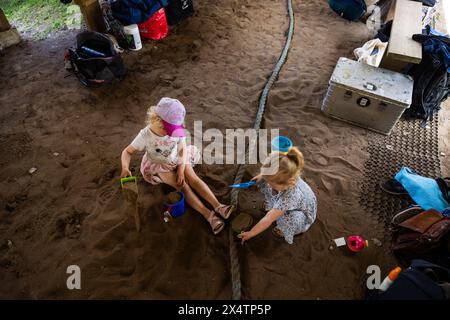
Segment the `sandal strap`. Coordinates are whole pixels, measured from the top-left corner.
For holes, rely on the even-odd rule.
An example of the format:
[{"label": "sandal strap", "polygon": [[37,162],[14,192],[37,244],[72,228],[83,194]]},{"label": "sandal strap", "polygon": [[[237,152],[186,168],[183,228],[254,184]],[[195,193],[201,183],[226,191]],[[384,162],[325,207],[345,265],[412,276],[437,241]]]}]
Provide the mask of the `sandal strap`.
[{"label": "sandal strap", "polygon": [[209,224],[210,223],[212,230],[214,233],[218,232],[223,228],[225,224],[222,219],[216,216],[214,212],[212,212],[212,213],[208,219]]},{"label": "sandal strap", "polygon": [[214,209],[215,212],[216,210],[216,212],[220,209],[224,207],[226,207],[226,205],[222,204],[219,205],[219,206]]},{"label": "sandal strap", "polygon": [[[231,214],[234,209],[234,206],[232,205],[226,205],[222,204],[213,210],[215,211],[215,212],[220,214],[223,218],[227,217],[228,218],[230,214]],[[228,209],[224,212],[223,213],[218,210],[222,209],[224,208],[226,208]]]}]

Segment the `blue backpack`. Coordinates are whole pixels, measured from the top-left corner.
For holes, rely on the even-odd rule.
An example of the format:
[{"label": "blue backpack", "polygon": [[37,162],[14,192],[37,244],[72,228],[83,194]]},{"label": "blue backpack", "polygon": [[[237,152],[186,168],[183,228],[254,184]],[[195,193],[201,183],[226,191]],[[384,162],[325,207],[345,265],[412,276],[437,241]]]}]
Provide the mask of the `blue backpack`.
[{"label": "blue backpack", "polygon": [[332,10],[342,17],[348,20],[353,21],[359,20],[365,12],[367,8],[364,0],[328,0],[329,5]]}]

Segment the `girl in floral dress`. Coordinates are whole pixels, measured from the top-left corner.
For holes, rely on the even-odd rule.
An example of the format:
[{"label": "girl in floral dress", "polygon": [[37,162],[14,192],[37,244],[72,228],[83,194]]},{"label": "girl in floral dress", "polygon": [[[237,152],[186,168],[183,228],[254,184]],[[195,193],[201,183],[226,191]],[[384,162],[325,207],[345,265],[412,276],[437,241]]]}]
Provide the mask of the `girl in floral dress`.
[{"label": "girl in floral dress", "polygon": [[[243,243],[269,228],[274,221],[277,226],[272,229],[275,236],[283,238],[292,245],[294,236],[307,231],[316,219],[317,209],[317,203],[315,195],[309,186],[300,176],[304,166],[304,159],[302,153],[295,147],[291,147],[287,153],[276,152],[271,154],[264,162],[260,174],[252,179],[257,181],[260,190],[263,194],[265,198],[267,214],[248,232],[244,232],[239,235]],[[277,168],[276,172],[271,172],[270,168]]]}]

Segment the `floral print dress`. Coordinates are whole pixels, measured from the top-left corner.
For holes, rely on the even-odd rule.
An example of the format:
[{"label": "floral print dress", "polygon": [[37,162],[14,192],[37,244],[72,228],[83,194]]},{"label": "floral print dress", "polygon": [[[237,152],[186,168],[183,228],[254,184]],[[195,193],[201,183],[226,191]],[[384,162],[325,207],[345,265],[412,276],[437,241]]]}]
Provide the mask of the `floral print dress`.
[{"label": "floral print dress", "polygon": [[317,201],[314,193],[306,182],[299,177],[294,186],[282,192],[278,192],[272,189],[267,182],[263,180],[260,185],[260,190],[264,195],[266,203],[266,210],[277,209],[283,211],[283,215],[279,217],[276,221],[277,226],[283,234],[284,238],[289,244],[293,244],[293,237],[308,230],[315,220],[317,213]]}]

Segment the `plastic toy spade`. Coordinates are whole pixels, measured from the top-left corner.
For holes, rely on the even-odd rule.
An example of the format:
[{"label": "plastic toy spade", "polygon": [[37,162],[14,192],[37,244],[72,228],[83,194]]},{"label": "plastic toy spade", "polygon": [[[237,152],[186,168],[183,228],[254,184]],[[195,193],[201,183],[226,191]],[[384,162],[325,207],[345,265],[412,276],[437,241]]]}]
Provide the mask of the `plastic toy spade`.
[{"label": "plastic toy spade", "polygon": [[130,176],[122,178],[120,180],[121,187],[123,188],[124,184],[131,182],[132,182],[136,183],[137,181],[137,180],[136,176]]},{"label": "plastic toy spade", "polygon": [[234,188],[248,188],[256,184],[256,181],[248,181],[243,183],[230,185],[229,187]]}]

